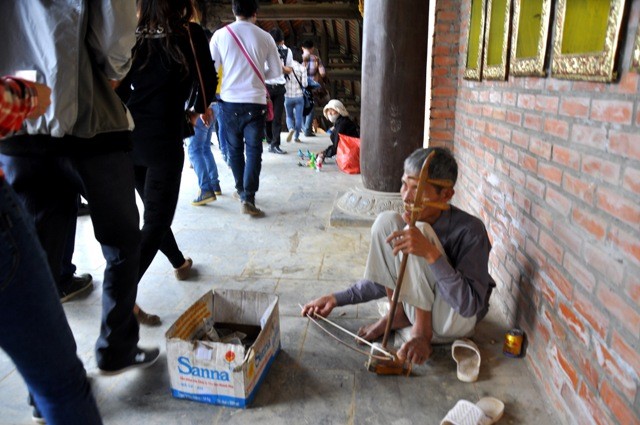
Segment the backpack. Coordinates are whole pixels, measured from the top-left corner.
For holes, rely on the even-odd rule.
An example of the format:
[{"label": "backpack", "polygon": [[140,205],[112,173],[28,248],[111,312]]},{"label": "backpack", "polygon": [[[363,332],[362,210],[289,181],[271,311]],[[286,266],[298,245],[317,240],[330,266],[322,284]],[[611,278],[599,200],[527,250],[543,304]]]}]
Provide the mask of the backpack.
[{"label": "backpack", "polygon": [[[285,47],[281,46],[277,46],[278,53],[279,55],[283,65],[286,66],[286,61],[289,49]],[[285,73],[285,79],[289,80],[289,75]]]}]

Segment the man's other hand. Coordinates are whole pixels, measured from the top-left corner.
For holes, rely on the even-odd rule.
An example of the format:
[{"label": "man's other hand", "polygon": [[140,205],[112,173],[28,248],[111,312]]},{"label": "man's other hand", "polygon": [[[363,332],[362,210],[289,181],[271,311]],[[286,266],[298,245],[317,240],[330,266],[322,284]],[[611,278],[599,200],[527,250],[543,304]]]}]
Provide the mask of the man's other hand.
[{"label": "man's other hand", "polygon": [[403,361],[406,360],[419,365],[425,363],[431,356],[433,350],[431,345],[430,338],[420,335],[422,336],[413,336],[409,341],[405,342],[397,353],[398,358]]},{"label": "man's other hand", "polygon": [[301,314],[304,318],[308,315],[312,315],[316,314],[326,318],[337,305],[337,301],[334,295],[330,294],[319,298],[312,301],[304,305]]}]

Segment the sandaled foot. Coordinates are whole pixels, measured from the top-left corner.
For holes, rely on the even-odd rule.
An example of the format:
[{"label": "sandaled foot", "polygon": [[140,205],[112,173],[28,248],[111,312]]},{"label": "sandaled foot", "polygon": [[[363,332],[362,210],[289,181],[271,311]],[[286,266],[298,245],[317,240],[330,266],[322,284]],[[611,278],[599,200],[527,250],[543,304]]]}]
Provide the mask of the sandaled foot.
[{"label": "sandaled foot", "polygon": [[159,326],[162,323],[160,317],[156,315],[147,313],[144,311],[136,304],[133,311],[136,318],[139,324],[151,327]]},{"label": "sandaled foot", "polygon": [[174,269],[175,276],[177,280],[185,280],[189,278],[191,269],[192,269],[193,263],[192,259],[188,257],[186,257],[184,263],[178,268]]}]

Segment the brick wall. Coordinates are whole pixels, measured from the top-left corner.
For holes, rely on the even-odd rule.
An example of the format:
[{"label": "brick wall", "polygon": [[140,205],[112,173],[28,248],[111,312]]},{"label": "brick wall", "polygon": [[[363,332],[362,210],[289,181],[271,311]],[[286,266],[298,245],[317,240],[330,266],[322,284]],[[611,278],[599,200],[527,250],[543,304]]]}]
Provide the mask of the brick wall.
[{"label": "brick wall", "polygon": [[[510,78],[505,82],[471,82],[462,79],[466,50],[470,0],[437,0],[431,131],[434,144],[453,146],[461,168],[455,203],[483,218],[492,240],[491,272],[498,284],[493,303],[504,315],[507,326],[520,326],[528,334],[529,344],[526,360],[555,407],[570,424],[640,424],[640,395],[638,389],[640,369],[640,90],[639,75],[628,71],[633,40],[640,16],[640,1],[633,1],[628,18],[630,25],[622,41],[621,79],[613,84],[568,81],[551,78]],[[438,31],[457,31],[454,37]]]}]

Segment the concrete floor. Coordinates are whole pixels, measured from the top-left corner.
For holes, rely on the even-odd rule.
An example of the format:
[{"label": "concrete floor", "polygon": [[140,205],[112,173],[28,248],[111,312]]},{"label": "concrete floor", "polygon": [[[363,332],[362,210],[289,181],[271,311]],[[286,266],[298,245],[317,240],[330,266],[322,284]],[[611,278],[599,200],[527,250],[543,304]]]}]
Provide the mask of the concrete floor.
[{"label": "concrete floor", "polygon": [[[185,166],[179,203],[173,227],[176,238],[183,252],[194,259],[194,276],[188,281],[176,282],[169,262],[159,253],[140,285],[138,301],[145,310],[161,315],[164,324],[158,328],[141,328],[141,346],[161,346],[161,358],[152,368],[112,377],[98,376],[93,350],[99,327],[102,272],[105,263],[93,235],[89,217],[79,217],[75,261],[80,273],[89,272],[94,276],[95,290],[83,299],[72,300],[64,305],[78,345],[79,354],[91,378],[95,395],[106,424],[213,424],[224,423],[283,424],[438,424],[459,398],[474,401],[489,394],[504,401],[506,408],[501,424],[560,424],[560,418],[547,404],[524,360],[506,358],[501,352],[505,327],[495,310],[480,324],[475,339],[482,354],[481,374],[476,384],[457,381],[455,363],[450,354],[450,346],[437,347],[432,358],[426,365],[415,367],[413,377],[379,377],[365,370],[364,357],[335,343],[300,316],[298,304],[340,288],[361,277],[369,244],[368,228],[329,226],[329,220],[335,199],[348,188],[361,184],[361,177],[342,174],[331,160],[320,173],[298,166],[297,149],[319,151],[329,144],[328,137],[303,138],[303,144],[282,143],[288,155],[264,154],[257,205],[266,211],[266,218],[254,219],[240,213],[240,204],[232,198],[233,178],[229,169],[222,161],[217,147],[213,148],[220,172],[223,194],[218,201],[203,207],[192,207],[189,202],[197,193],[196,179],[192,170]],[[245,410],[222,407],[175,399],[170,394],[166,360],[164,332],[190,304],[211,288],[229,288],[276,293],[280,296],[281,351],[262,385],[253,406]],[[0,351],[0,424],[30,424],[30,409],[26,404],[26,387],[10,360]],[[352,330],[377,318],[375,303],[336,309],[332,315],[338,323]]]}]

